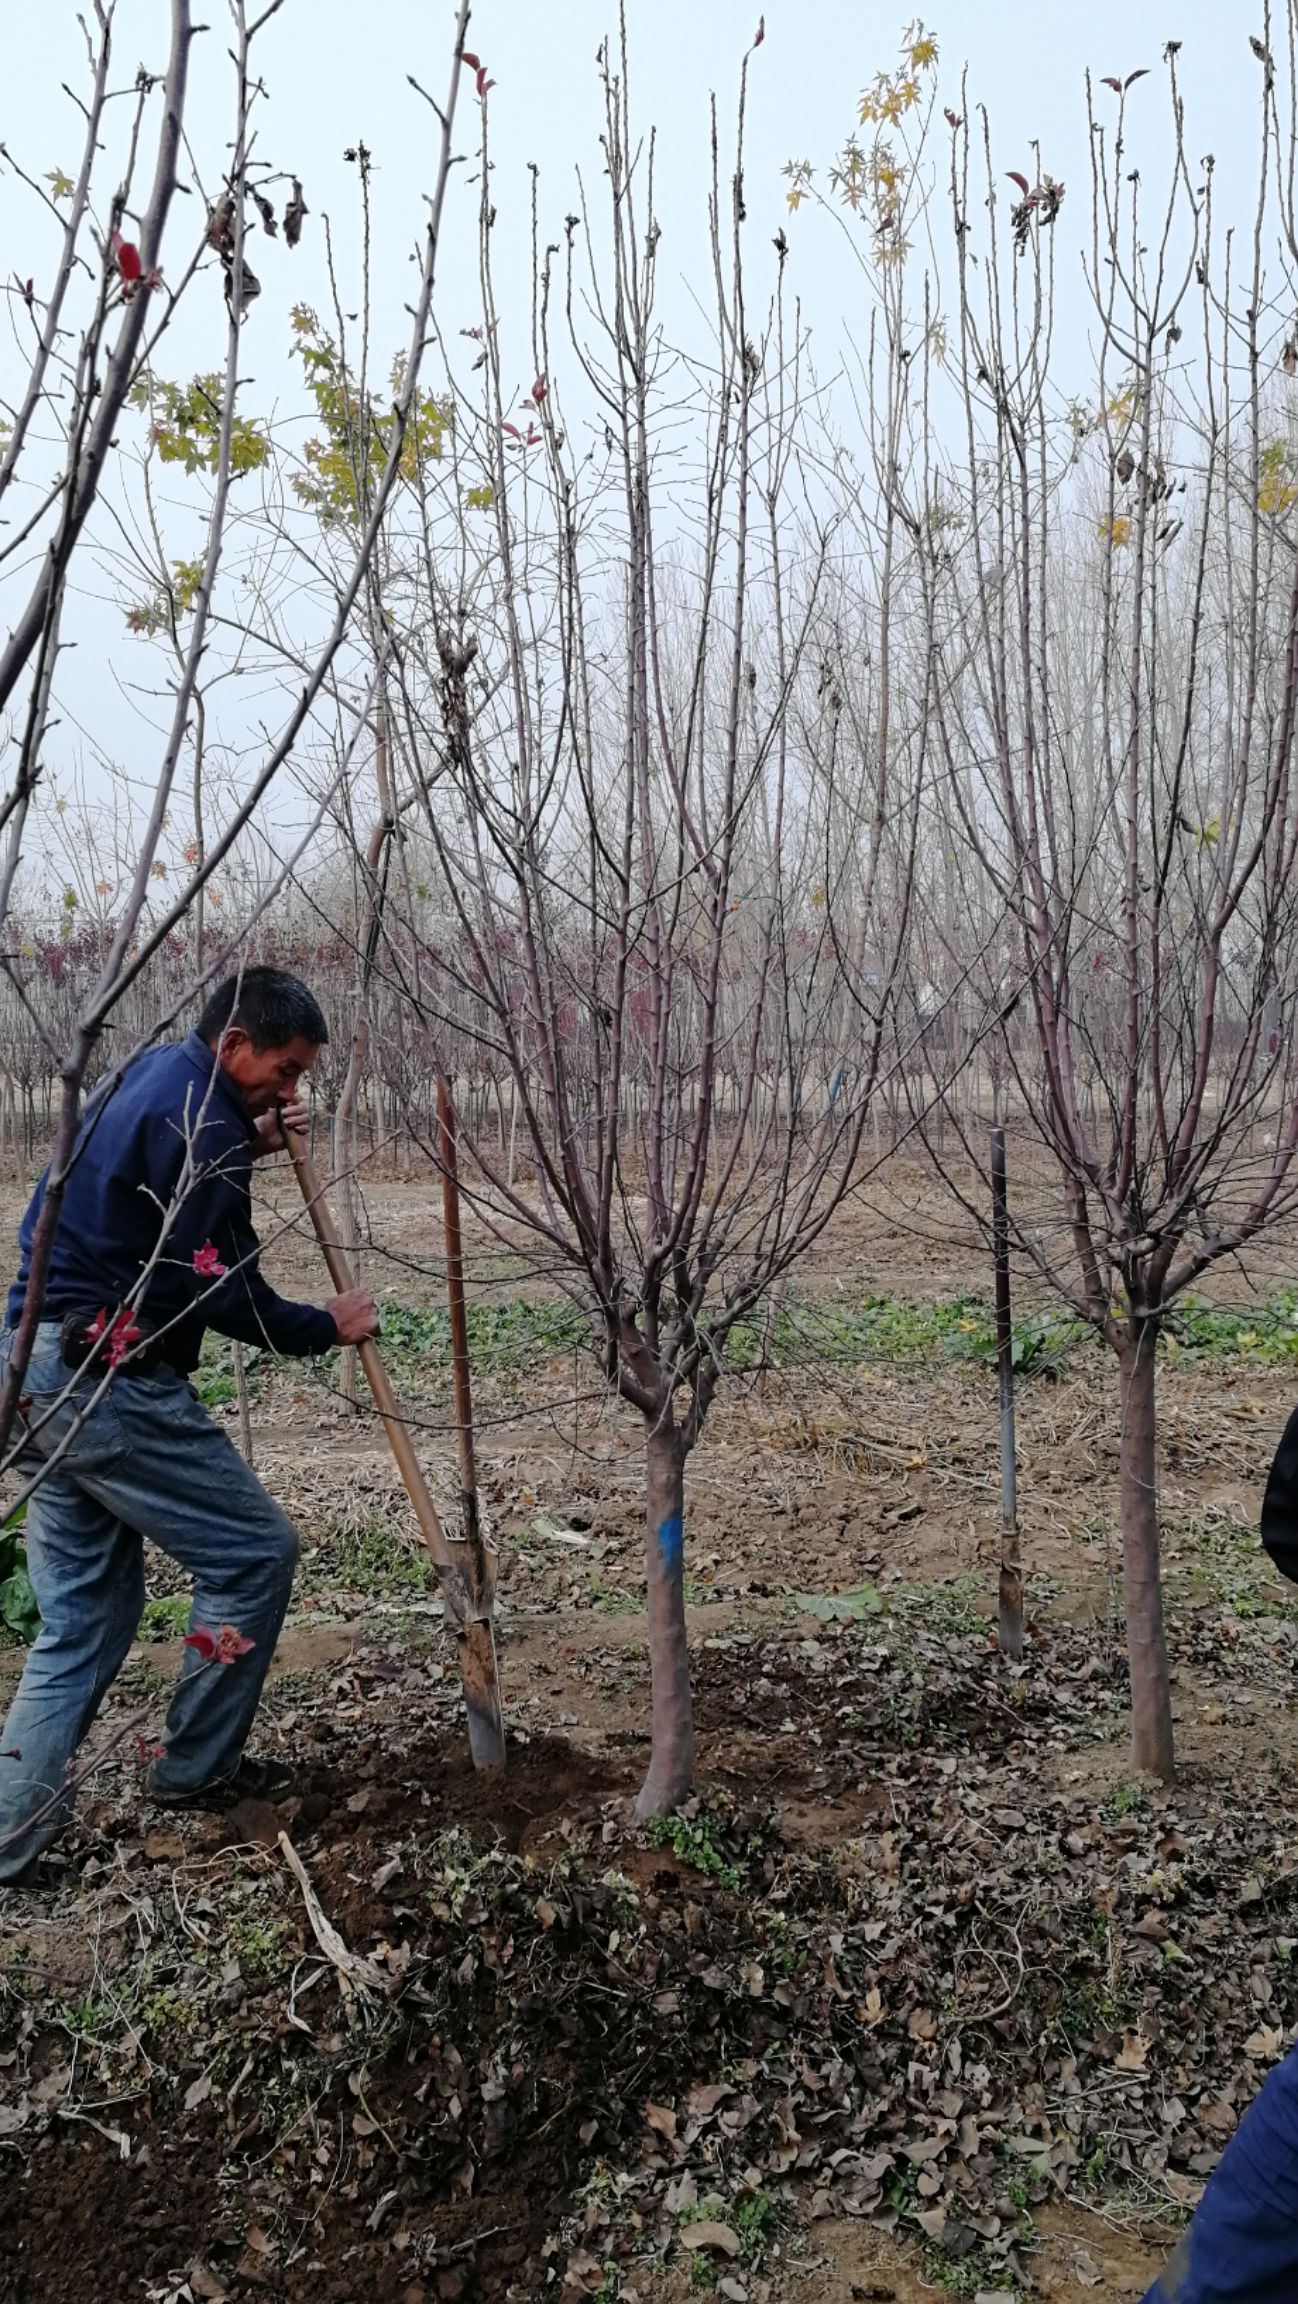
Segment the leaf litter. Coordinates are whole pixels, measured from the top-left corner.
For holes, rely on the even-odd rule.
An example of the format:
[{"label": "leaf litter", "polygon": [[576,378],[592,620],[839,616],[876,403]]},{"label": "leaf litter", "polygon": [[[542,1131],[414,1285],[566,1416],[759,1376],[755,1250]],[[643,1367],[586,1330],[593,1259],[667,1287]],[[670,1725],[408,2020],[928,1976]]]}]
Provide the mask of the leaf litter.
[{"label": "leaf litter", "polygon": [[[158,1835],[132,1784],[81,1823],[54,1901],[9,1897],[0,1996],[0,2144],[15,2171],[0,2246],[0,2288],[18,2304],[111,2293],[415,2304],[422,2298],[643,2297],[659,2263],[697,2261],[754,2303],[777,2290],[776,2235],[796,2218],[854,2217],[915,2237],[974,2291],[1031,2293],[1033,2216],[1064,2195],[1172,2220],[1185,2212],[1298,2016],[1298,1797],[1279,1758],[1255,1799],[1224,1805],[1207,1781],[1097,1789],[1087,1753],[1125,1717],[1124,1663],[1089,1632],[1039,1631],[1023,1668],[1006,1667],[975,1632],[845,1615],[817,1623],[815,1638],[746,1631],[698,1655],[698,1718],[707,1787],[667,1834],[639,1831],[629,1817],[638,1755],[624,1734],[598,1752],[539,1736],[517,1742],[504,1786],[474,1778],[464,1755],[454,1685],[420,1660],[363,1650],[308,1702],[288,1690],[305,1767],[301,1796],[273,1818],[190,1819]],[[1244,1638],[1252,1682],[1281,1686],[1293,1652],[1272,1626],[1215,1633],[1200,1619],[1179,1635],[1189,1660],[1237,1672]],[[585,1659],[625,1685],[626,1656]],[[278,1820],[299,1860],[291,1875],[274,1840]]]}]

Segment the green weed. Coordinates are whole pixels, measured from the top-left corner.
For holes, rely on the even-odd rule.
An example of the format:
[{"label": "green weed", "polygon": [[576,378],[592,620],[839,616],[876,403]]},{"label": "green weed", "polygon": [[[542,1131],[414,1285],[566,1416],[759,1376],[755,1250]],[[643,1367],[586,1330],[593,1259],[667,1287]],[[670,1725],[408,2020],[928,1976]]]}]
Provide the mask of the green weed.
[{"label": "green weed", "polygon": [[264,1919],[239,1915],[229,1930],[227,1943],[230,1954],[238,1958],[243,1975],[248,1981],[269,1980],[280,1975],[287,1965],[286,1947],[290,1933],[288,1921],[281,1919]]},{"label": "green weed", "polygon": [[[234,1362],[234,1345],[231,1340],[209,1333],[205,1338],[199,1366],[191,1379],[202,1403],[210,1408],[232,1404],[237,1396]],[[250,1400],[259,1397],[262,1386],[262,1354],[259,1349],[244,1347],[244,1369]]]},{"label": "green weed", "polygon": [[586,1590],[588,1603],[598,1611],[606,1613],[622,1613],[646,1606],[643,1597],[635,1598],[610,1585],[597,1574],[593,1573],[587,1577]]},{"label": "green weed", "polygon": [[1187,1600],[1227,1608],[1242,1621],[1287,1616],[1290,1605],[1267,1589],[1274,1572],[1251,1526],[1230,1519],[1227,1515],[1211,1515],[1178,1528],[1174,1523],[1169,1530],[1169,1585],[1180,1585]]},{"label": "green weed", "polygon": [[1018,2295],[1018,2288],[1000,2266],[989,2265],[983,2250],[975,2249],[964,2255],[957,2255],[949,2249],[929,2243],[920,2251],[925,2279],[944,2294],[961,2297],[974,2297],[981,2294],[1003,2294],[1011,2298]]},{"label": "green weed", "polygon": [[433,1570],[425,1553],[411,1545],[382,1521],[374,1518],[339,1540],[336,1556],[337,1580],[352,1590],[376,1595],[396,1587],[418,1592],[427,1591]]},{"label": "green weed", "polygon": [[1108,2147],[1102,2140],[1095,2147],[1082,2164],[1082,2174],[1085,2184],[1092,2190],[1098,2192],[1103,2188],[1108,2162]]},{"label": "green weed", "polygon": [[1129,1815],[1141,1813],[1148,1807],[1148,1795],[1144,1787],[1137,1783],[1122,1783],[1115,1788],[1107,1803],[1107,1810],[1112,1820],[1120,1822]]},{"label": "green weed", "polygon": [[868,1581],[840,1592],[830,1593],[801,1592],[794,1595],[795,1604],[800,1613],[808,1614],[826,1621],[859,1621],[882,1613],[885,1603],[877,1588]]},{"label": "green weed", "polygon": [[1279,1365],[1298,1358],[1298,1289],[1284,1288],[1260,1304],[1245,1310],[1211,1305],[1195,1297],[1181,1298],[1168,1320],[1162,1341],[1173,1357],[1182,1352],[1217,1359],[1240,1357]]},{"label": "green weed", "polygon": [[923,1584],[899,1587],[887,1597],[889,1614],[903,1625],[916,1625],[944,1637],[965,1636],[985,1629],[988,1621],[990,1588],[986,1578],[976,1572],[969,1572],[943,1584]]},{"label": "green weed", "polygon": [[122,2021],[121,2012],[115,2003],[105,1998],[89,1993],[77,2000],[58,2003],[52,2011],[54,2020],[76,2038],[93,2040],[117,2027]]},{"label": "green weed", "polygon": [[[593,1348],[591,1322],[578,1308],[561,1299],[537,1303],[519,1300],[501,1304],[469,1304],[467,1318],[470,1355],[475,1369],[486,1374],[525,1371],[544,1354]],[[398,1360],[438,1359],[450,1362],[449,1316],[443,1308],[421,1311],[388,1304],[382,1308],[382,1340],[385,1348]]]},{"label": "green weed", "polygon": [[0,1531],[0,1645],[31,1644],[41,1628],[41,1620],[28,1568],[27,1553],[22,1531],[26,1516],[25,1504],[17,1511]]},{"label": "green weed", "polygon": [[740,2237],[744,2260],[752,2265],[760,2262],[770,2244],[787,2221],[787,2214],[780,2204],[763,2191],[759,2190],[742,2198],[736,2203],[730,2220]]},{"label": "green weed", "polygon": [[715,1879],[724,1887],[736,1891],[741,1883],[740,1870],[728,1861],[716,1845],[716,1836],[720,1829],[719,1821],[711,1818],[701,1806],[694,1816],[675,1815],[651,1819],[647,1829],[650,1844],[656,1847],[670,1846],[679,1861]]},{"label": "green weed", "polygon": [[143,1641],[164,1640],[183,1635],[188,1630],[191,1602],[188,1593],[174,1593],[147,1600],[139,1625],[137,1637]]},{"label": "green weed", "polygon": [[200,2026],[201,2012],[193,1997],[174,1984],[161,1987],[142,1997],[133,2013],[141,2028],[158,2037],[168,2033],[193,2034]]},{"label": "green weed", "polygon": [[[945,1357],[994,1362],[996,1353],[994,1321],[988,1304],[966,1296],[925,1304],[877,1293],[853,1308],[787,1301],[770,1323],[764,1306],[731,1330],[726,1349],[727,1363],[740,1373],[760,1364],[763,1341],[775,1366],[923,1361]],[[1061,1374],[1070,1347],[1094,1335],[1087,1324],[1068,1318],[1033,1316],[1016,1325],[1013,1334],[1014,1365],[1023,1377]]]}]

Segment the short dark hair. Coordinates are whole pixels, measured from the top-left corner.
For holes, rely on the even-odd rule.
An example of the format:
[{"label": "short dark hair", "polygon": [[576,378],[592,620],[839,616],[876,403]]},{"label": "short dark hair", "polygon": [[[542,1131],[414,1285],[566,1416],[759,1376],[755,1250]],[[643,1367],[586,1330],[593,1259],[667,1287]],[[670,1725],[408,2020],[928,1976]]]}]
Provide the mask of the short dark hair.
[{"label": "short dark hair", "polygon": [[282,1047],[299,1037],[318,1047],[328,1044],[329,1035],[326,1020],[314,995],[300,979],[286,971],[266,966],[252,966],[225,980],[206,1000],[195,1030],[212,1047],[231,1024],[241,1026],[256,1051]]}]

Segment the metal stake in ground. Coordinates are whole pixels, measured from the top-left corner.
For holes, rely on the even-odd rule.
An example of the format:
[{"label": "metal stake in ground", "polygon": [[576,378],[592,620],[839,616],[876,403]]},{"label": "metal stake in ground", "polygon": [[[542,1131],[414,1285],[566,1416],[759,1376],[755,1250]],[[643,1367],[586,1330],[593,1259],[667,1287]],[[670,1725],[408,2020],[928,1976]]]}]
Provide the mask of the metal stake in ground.
[{"label": "metal stake in ground", "polygon": [[1023,1647],[1023,1581],[1017,1518],[1014,1378],[1005,1140],[1003,1127],[991,1130],[991,1171],[995,1281],[995,1324],[999,1386],[1002,1524],[998,1609],[998,1639],[1001,1653],[1016,1662],[1021,1659]]},{"label": "metal stake in ground", "polygon": [[462,1532],[469,1545],[481,1546],[477,1489],[470,1364],[461,1235],[455,1114],[444,1074],[437,1074],[437,1104],[439,1128],[439,1152],[442,1168],[447,1284],[461,1489]]},{"label": "metal stake in ground", "polygon": [[[474,1764],[480,1770],[504,1770],[506,1759],[505,1736],[492,1622],[492,1587],[482,1542],[448,1541],[377,1344],[371,1338],[359,1345],[359,1356],[387,1438],[441,1584],[449,1622],[455,1634],[467,1709],[470,1745]],[[283,1131],[308,1211],[336,1292],[345,1294],[355,1284],[314,1166],[302,1140],[286,1127]]]}]

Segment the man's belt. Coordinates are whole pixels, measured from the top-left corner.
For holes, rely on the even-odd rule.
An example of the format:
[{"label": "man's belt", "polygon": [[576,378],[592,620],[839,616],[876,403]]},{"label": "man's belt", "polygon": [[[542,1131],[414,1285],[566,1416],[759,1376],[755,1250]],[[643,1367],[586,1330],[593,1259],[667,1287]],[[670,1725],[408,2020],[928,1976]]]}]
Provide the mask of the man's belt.
[{"label": "man's belt", "polygon": [[167,1338],[157,1338],[142,1330],[130,1310],[113,1313],[104,1308],[93,1314],[69,1313],[61,1320],[60,1349],[64,1363],[79,1369],[83,1367],[99,1370],[121,1367],[126,1374],[135,1375],[149,1373],[162,1366],[174,1365],[172,1346]]}]

